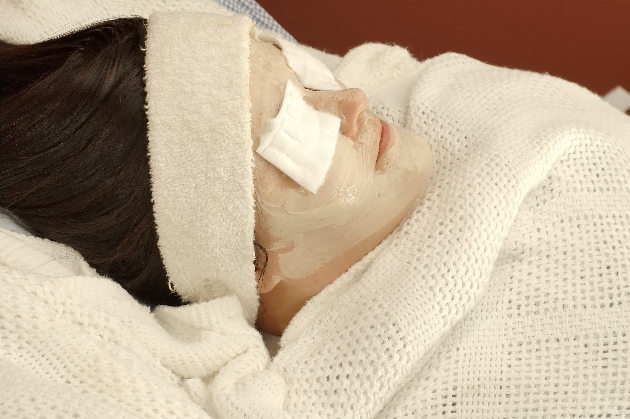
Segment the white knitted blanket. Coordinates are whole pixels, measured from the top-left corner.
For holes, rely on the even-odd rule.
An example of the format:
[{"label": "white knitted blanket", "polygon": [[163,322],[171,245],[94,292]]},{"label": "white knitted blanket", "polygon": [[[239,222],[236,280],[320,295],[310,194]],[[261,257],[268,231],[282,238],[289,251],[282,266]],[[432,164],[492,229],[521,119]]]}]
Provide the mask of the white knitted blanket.
[{"label": "white knitted blanket", "polygon": [[457,54],[447,54],[418,64],[401,48],[372,44],[350,51],[336,70],[336,76],[351,86],[366,90],[372,108],[383,118],[414,130],[428,140],[436,160],[436,170],[426,194],[399,227],[376,249],[315,298],[297,316],[282,337],[282,348],[270,367],[286,378],[287,386],[285,409],[306,417],[367,417],[390,418],[413,417],[630,417],[630,119],[582,87],[545,75],[494,67]]},{"label": "white knitted blanket", "polygon": [[57,417],[95,418],[290,417],[318,418],[485,417],[630,417],[630,119],[582,88],[548,76],[493,67],[453,53],[419,63],[400,48],[369,43],[350,52],[336,69],[336,76],[349,85],[365,89],[372,107],[382,118],[408,127],[427,138],[436,158],[436,170],[426,195],[383,243],[307,304],[285,331],[278,354],[270,363],[260,335],[244,321],[238,300],[234,296],[178,308],[161,307],[150,313],[111,281],[97,276],[74,252],[58,244],[0,229],[0,417],[20,418]]}]

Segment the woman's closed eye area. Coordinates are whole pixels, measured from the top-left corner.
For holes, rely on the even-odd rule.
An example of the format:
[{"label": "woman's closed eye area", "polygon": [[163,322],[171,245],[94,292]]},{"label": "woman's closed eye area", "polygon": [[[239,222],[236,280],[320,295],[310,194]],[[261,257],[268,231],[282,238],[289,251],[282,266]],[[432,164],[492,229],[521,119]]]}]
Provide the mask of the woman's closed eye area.
[{"label": "woman's closed eye area", "polygon": [[261,121],[264,127],[259,136],[258,154],[305,189],[314,194],[319,190],[331,165],[339,133],[354,140],[359,130],[359,120],[367,106],[367,98],[360,89],[344,89],[335,79],[329,69],[301,48],[289,42],[268,38],[273,41],[273,45],[281,52],[298,83],[290,79],[286,81],[282,103],[278,114],[273,118]]},{"label": "woman's closed eye area", "polygon": [[335,115],[316,110],[305,102],[300,93],[291,81],[287,81],[283,102],[277,117],[267,121],[265,131],[260,137],[259,146],[256,151],[262,157],[311,193],[316,193],[321,186],[330,167],[335,150],[341,119]]}]

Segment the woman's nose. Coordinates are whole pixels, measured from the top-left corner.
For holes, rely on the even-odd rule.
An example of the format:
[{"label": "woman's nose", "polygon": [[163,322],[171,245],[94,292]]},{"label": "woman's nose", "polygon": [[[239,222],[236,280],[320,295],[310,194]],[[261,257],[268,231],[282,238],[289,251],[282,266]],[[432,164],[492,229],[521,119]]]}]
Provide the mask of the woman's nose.
[{"label": "woman's nose", "polygon": [[367,107],[367,98],[364,92],[359,89],[353,88],[335,92],[339,111],[338,115],[342,120],[340,130],[343,135],[353,138],[358,134],[359,126],[360,116]]},{"label": "woman's nose", "polygon": [[313,92],[314,94],[306,99],[312,106],[321,111],[328,112],[338,116],[341,120],[341,125],[340,130],[341,134],[352,138],[356,136],[360,127],[361,115],[367,107],[367,98],[365,94],[362,90],[353,88],[336,91],[325,91]]}]

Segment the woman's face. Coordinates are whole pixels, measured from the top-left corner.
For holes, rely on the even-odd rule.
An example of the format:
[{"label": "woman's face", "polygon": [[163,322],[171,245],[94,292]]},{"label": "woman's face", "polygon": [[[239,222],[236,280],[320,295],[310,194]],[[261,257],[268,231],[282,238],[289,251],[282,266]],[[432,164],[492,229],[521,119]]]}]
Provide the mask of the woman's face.
[{"label": "woman's face", "polygon": [[[268,120],[277,116],[283,100],[285,87],[288,79],[299,89],[306,102],[316,109],[338,116],[342,121],[332,164],[323,184],[316,194],[310,193],[255,152],[254,178],[256,207],[256,237],[268,253],[268,262],[258,290],[263,295],[280,283],[299,282],[315,294],[359,260],[385,238],[396,226],[425,187],[432,171],[432,157],[425,141],[412,132],[385,124],[366,108],[367,102],[365,94],[360,89],[348,89],[337,91],[315,91],[304,88],[288,65],[281,51],[271,43],[253,40],[251,47],[250,93],[252,102],[252,134],[254,151],[258,148],[260,135],[264,132]],[[390,145],[379,154],[379,145],[383,146]],[[322,279],[322,275],[332,277],[327,280]]]}]

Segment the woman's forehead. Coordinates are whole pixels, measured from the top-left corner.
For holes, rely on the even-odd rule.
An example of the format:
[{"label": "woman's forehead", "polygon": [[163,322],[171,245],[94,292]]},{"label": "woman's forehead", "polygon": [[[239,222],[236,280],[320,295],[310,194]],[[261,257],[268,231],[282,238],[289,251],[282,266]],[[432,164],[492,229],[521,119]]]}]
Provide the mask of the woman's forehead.
[{"label": "woman's forehead", "polygon": [[294,72],[288,64],[281,50],[273,43],[263,41],[253,40],[251,49],[252,59],[252,75],[259,73],[258,76],[263,78],[268,81],[285,81],[291,79],[293,82],[298,80]]}]

